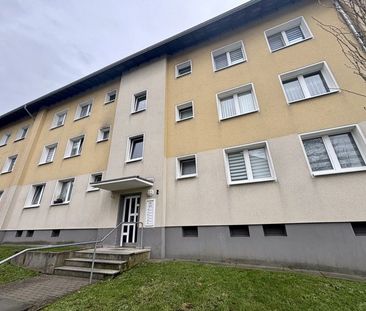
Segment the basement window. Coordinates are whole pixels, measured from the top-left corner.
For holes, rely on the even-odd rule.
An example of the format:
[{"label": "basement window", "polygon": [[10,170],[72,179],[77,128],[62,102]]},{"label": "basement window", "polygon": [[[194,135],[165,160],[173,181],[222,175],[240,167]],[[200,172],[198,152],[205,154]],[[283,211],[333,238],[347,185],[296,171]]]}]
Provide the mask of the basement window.
[{"label": "basement window", "polygon": [[357,236],[366,236],[366,222],[355,222],[351,223],[354,233]]},{"label": "basement window", "polygon": [[51,235],[51,237],[59,237],[60,233],[60,230],[58,229],[54,229],[56,230],[52,230]]},{"label": "basement window", "polygon": [[15,234],[15,237],[21,237],[23,233],[23,230],[17,230]]},{"label": "basement window", "polygon": [[266,236],[287,236],[286,228],[285,225],[281,224],[270,224],[268,225],[263,225],[263,229],[265,237]]},{"label": "basement window", "polygon": [[183,237],[198,237],[198,227],[196,226],[184,226],[186,227],[182,227],[182,233]]},{"label": "basement window", "polygon": [[34,233],[34,230],[27,230],[26,233],[26,237],[33,237]]},{"label": "basement window", "polygon": [[230,227],[229,225],[230,236],[233,237],[249,237],[250,235],[249,231],[249,227],[246,225],[231,225]]}]

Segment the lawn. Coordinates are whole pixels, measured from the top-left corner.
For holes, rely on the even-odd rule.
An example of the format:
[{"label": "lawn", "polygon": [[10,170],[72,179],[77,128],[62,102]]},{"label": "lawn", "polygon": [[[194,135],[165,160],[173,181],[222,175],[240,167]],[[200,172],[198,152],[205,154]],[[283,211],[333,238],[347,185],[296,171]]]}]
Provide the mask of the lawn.
[{"label": "lawn", "polygon": [[[31,277],[38,275],[36,272],[23,268],[12,265],[9,262],[0,266],[0,284],[2,284],[20,280]],[[4,259],[27,247],[25,246],[3,245],[0,248],[0,260]]]},{"label": "lawn", "polygon": [[144,263],[113,280],[98,283],[82,289],[78,292],[64,298],[50,306],[46,310],[142,310],[154,310],[159,311],[170,310],[179,311],[200,310],[204,311],[213,310],[318,310],[366,310],[366,283],[349,281],[288,272],[274,272],[258,270],[247,270],[239,268],[184,262]]}]

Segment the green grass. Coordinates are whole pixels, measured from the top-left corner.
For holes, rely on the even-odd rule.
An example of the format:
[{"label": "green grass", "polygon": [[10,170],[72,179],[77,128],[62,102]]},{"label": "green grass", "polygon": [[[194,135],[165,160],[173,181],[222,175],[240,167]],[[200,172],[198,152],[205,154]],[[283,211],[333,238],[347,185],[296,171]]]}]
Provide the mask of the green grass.
[{"label": "green grass", "polygon": [[78,292],[64,298],[50,306],[45,310],[99,310],[152,310],[161,311],[170,310],[179,311],[200,310],[204,311],[215,310],[272,310],[366,310],[366,283],[349,281],[287,272],[273,272],[257,270],[247,270],[238,268],[185,262],[165,262],[161,263],[145,263],[125,273],[114,280],[98,283],[82,289]]},{"label": "green grass", "polygon": [[[20,267],[15,266],[9,263],[7,263],[0,266],[0,284],[3,284],[20,280],[35,276],[38,274],[33,271]],[[27,247],[25,246],[3,245],[0,248],[0,260],[8,257],[18,252]]]}]

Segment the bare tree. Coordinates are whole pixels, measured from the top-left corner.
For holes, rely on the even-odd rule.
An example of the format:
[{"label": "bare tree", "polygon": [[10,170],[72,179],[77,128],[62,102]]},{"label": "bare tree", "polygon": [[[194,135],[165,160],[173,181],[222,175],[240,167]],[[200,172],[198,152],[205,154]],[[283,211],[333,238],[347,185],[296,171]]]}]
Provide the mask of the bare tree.
[{"label": "bare tree", "polygon": [[[333,0],[333,5],[337,10],[343,25],[341,26],[326,24],[314,18],[324,30],[333,35],[336,39],[350,64],[350,68],[366,82],[366,0]],[[320,4],[324,5],[322,0],[318,0]]]}]

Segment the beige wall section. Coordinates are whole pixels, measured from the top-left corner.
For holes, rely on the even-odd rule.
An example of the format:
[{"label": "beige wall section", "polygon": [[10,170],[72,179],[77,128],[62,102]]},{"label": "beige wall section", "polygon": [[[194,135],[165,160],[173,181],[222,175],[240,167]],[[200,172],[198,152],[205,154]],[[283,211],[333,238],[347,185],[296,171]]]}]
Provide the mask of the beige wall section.
[{"label": "beige wall section", "polygon": [[[334,127],[366,120],[365,98],[345,92],[341,92],[304,101],[288,106],[277,75],[322,61],[327,62],[341,88],[365,94],[364,82],[351,71],[345,64],[347,62],[334,38],[319,27],[313,17],[330,24],[339,24],[335,9],[320,6],[316,0],[300,2],[265,18],[219,38],[171,57],[168,61],[167,84],[167,128],[168,136],[166,153],[168,157],[192,153],[284,136],[294,133],[311,131],[315,129]],[[259,112],[219,122],[215,94],[248,83],[254,83],[260,110]],[[263,31],[303,15],[315,38],[273,53],[269,51]],[[211,51],[243,39],[248,61],[215,73],[212,68]],[[181,123],[175,123],[175,105],[191,100],[195,101],[195,118]],[[193,60],[193,73],[175,80],[175,65],[189,59]]]},{"label": "beige wall section", "polygon": [[[197,153],[198,178],[175,180],[175,158],[169,158],[167,164],[167,192],[175,195],[169,195],[167,202],[167,226],[198,225],[249,224],[284,223],[333,222],[364,221],[366,217],[365,203],[366,199],[365,184],[366,172],[362,172],[312,177],[306,162],[299,138],[297,134],[294,134],[268,140],[269,148],[272,158],[276,175],[277,181],[229,186],[227,182],[224,161],[223,149],[218,149]],[[359,126],[366,135],[366,121]]]},{"label": "beige wall section", "polygon": [[[111,179],[137,175],[144,178],[154,178],[154,191],[159,190],[159,195],[154,195],[156,203],[155,225],[158,226],[164,224],[165,188],[165,159],[164,155],[165,123],[165,112],[164,108],[165,102],[166,70],[166,59],[160,59],[126,73],[122,76],[117,109],[115,116],[112,141],[107,171],[105,179]],[[138,162],[126,163],[126,150],[129,136],[144,134],[144,143],[143,160]],[[138,113],[131,114],[131,105],[135,95],[143,91],[147,91],[147,110]],[[144,221],[145,215],[145,209],[146,189],[138,190],[127,191],[133,193],[142,192],[140,215],[140,219]]]}]

